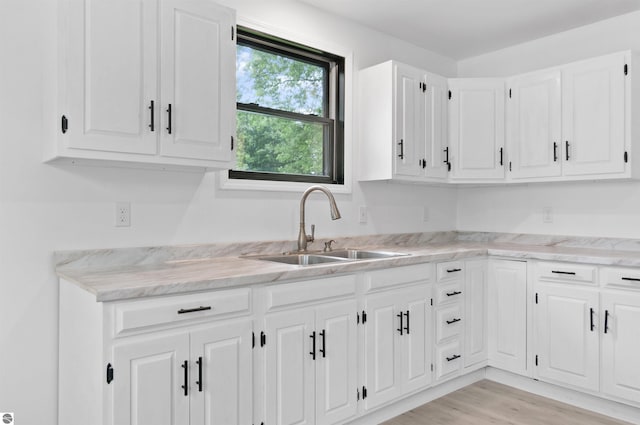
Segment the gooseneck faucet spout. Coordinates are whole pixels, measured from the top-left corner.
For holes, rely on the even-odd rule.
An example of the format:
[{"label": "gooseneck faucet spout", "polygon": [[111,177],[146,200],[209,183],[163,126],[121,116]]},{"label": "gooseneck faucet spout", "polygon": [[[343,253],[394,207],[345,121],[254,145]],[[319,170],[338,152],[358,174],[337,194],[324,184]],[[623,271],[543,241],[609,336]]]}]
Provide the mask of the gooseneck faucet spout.
[{"label": "gooseneck faucet spout", "polygon": [[332,220],[340,219],[341,217],[340,213],[336,204],[336,202],[331,192],[323,186],[316,185],[308,188],[303,194],[300,203],[300,225],[298,239],[298,251],[302,252],[307,250],[307,244],[314,241],[315,226],[312,224],[312,235],[306,235],[305,222],[305,206],[306,200],[310,193],[314,191],[321,191],[328,197],[330,205],[330,211]]}]

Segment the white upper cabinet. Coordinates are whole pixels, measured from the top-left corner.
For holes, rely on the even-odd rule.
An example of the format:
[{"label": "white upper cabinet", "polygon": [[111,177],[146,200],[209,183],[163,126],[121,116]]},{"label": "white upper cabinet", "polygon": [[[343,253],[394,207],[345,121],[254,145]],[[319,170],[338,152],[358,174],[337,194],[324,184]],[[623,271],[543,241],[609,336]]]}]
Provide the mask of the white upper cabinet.
[{"label": "white upper cabinet", "polygon": [[560,150],[561,138],[561,74],[559,70],[552,70],[534,73],[516,77],[508,81],[509,93],[507,104],[507,143],[509,178],[514,179],[525,179],[560,176],[561,172]]},{"label": "white upper cabinet", "polygon": [[[62,159],[94,161],[117,161],[121,164],[153,164],[160,167],[228,168],[232,157],[232,138],[235,133],[235,12],[204,0],[181,1],[177,10],[176,1],[140,0],[60,0],[60,20],[59,137],[45,151],[45,160]],[[166,111],[172,108],[171,122]]]},{"label": "white upper cabinet", "polygon": [[452,180],[471,180],[475,181],[492,180],[500,180],[504,178],[504,131],[505,125],[504,102],[504,81],[500,79],[449,79],[449,86],[451,97],[449,104],[450,142],[449,162],[452,166]]},{"label": "white upper cabinet", "polygon": [[447,106],[446,102],[447,82],[445,78],[394,61],[390,61],[366,69],[360,72],[360,98],[361,134],[360,155],[361,161],[360,180],[444,181],[447,176],[447,168],[444,162],[444,150],[447,145]]},{"label": "white upper cabinet", "polygon": [[563,67],[563,169],[564,175],[571,176],[606,174],[619,174],[625,172],[625,94],[625,64],[628,73],[628,56],[625,52],[576,63]]}]

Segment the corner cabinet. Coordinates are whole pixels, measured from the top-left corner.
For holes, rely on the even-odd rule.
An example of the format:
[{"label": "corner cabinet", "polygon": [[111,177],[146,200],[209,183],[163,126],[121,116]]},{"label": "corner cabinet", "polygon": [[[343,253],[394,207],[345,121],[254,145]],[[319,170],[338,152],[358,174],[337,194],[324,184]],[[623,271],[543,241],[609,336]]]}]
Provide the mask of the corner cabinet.
[{"label": "corner cabinet", "polygon": [[447,131],[447,79],[395,61],[390,61],[361,71],[359,75],[360,83],[360,112],[362,119],[360,153],[361,160],[360,180],[399,180],[419,182],[434,181],[446,181],[448,168],[446,161]]},{"label": "corner cabinet", "polygon": [[228,168],[233,158],[233,140],[235,130],[235,11],[205,0],[129,0],[120,2],[117,8],[108,0],[60,0],[59,7],[61,26],[59,53],[59,110],[58,137],[45,152],[45,160],[55,160],[92,163],[97,162],[163,168]]},{"label": "corner cabinet", "polygon": [[489,180],[499,181],[504,178],[505,147],[504,143],[505,137],[505,98],[504,79],[482,79],[470,78],[468,79],[449,79],[450,100],[449,105],[450,137],[450,160],[452,169],[451,176],[452,181],[467,180],[474,182]]}]

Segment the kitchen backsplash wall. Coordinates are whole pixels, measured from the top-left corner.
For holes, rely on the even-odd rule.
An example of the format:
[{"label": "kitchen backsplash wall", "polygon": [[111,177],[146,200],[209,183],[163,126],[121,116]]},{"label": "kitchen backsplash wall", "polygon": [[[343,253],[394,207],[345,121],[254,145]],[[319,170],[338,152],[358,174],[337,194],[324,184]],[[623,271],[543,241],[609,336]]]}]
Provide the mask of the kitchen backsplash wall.
[{"label": "kitchen backsplash wall", "polygon": [[[531,184],[527,185],[461,188],[458,193],[458,215],[457,230],[528,233],[628,238],[640,238],[640,182],[585,182],[576,183]],[[640,51],[640,12],[635,12],[604,21],[459,62],[458,73],[463,77],[508,76],[627,49]],[[543,223],[543,210],[546,206],[551,208],[552,223]],[[637,105],[633,105],[633,114],[638,114]],[[640,71],[636,69],[634,78],[638,78]]]}]

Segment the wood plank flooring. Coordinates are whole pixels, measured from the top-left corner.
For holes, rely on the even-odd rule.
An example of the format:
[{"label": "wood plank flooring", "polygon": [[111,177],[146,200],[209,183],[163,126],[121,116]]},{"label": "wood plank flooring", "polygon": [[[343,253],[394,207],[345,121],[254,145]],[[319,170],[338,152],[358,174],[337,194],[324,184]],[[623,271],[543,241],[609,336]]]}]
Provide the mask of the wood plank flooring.
[{"label": "wood plank flooring", "polygon": [[483,380],[414,409],[384,423],[384,425],[539,425],[630,425],[626,422],[617,420],[588,411],[487,380]]}]

